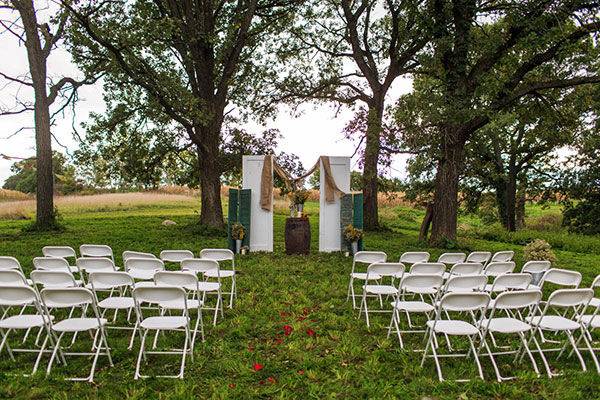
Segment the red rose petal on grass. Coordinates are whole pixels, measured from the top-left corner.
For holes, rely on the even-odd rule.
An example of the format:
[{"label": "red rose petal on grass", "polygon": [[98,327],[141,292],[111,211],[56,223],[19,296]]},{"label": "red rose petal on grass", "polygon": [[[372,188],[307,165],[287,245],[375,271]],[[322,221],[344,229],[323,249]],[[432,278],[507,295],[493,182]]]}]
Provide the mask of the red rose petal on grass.
[{"label": "red rose petal on grass", "polygon": [[281,344],[283,343],[283,339],[279,337],[278,337],[274,339],[274,343],[277,345]]},{"label": "red rose petal on grass", "polygon": [[265,366],[259,363],[254,363],[252,367],[252,369],[256,372],[257,372],[263,369],[264,367]]},{"label": "red rose petal on grass", "polygon": [[307,335],[311,337],[313,337],[317,334],[316,333],[313,329],[309,328],[306,331]]},{"label": "red rose petal on grass", "polygon": [[264,380],[260,380],[259,383],[260,385],[264,385],[265,383],[265,381]]},{"label": "red rose petal on grass", "polygon": [[228,386],[228,387],[233,389],[234,388],[236,387],[236,384],[232,383],[231,382]]},{"label": "red rose petal on grass", "polygon": [[267,381],[272,384],[276,383],[276,379],[273,377],[271,376],[267,378]]},{"label": "red rose petal on grass", "polygon": [[289,336],[292,332],[293,331],[293,327],[289,325],[285,325],[283,326],[284,334],[285,336]]},{"label": "red rose petal on grass", "polygon": [[299,370],[296,372],[300,375],[304,375],[304,370]]}]

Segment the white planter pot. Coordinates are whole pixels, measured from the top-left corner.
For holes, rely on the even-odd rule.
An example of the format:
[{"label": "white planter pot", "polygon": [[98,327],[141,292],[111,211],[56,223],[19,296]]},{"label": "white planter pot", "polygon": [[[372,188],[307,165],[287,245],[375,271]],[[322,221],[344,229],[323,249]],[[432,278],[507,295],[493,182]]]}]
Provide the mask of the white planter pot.
[{"label": "white planter pot", "polygon": [[236,239],[235,242],[235,246],[236,250],[235,253],[238,254],[240,253],[240,251],[242,244],[242,240]]},{"label": "white planter pot", "polygon": [[297,204],[296,207],[297,210],[299,215],[301,215],[303,211],[304,204]]},{"label": "white planter pot", "polygon": [[351,246],[352,254],[356,254],[358,251],[358,242],[356,241],[352,242],[351,241]]}]

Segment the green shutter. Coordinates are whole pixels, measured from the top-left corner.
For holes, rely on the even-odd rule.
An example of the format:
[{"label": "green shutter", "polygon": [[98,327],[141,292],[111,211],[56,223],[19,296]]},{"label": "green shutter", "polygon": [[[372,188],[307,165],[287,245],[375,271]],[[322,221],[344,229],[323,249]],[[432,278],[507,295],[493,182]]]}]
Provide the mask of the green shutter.
[{"label": "green shutter", "polygon": [[[352,194],[353,198],[353,224],[355,228],[363,229],[363,194],[361,193]],[[363,240],[361,239],[358,244],[358,250],[361,251],[363,250]]]},{"label": "green shutter", "polygon": [[228,231],[227,229],[228,237],[228,242],[229,248],[233,251],[235,251],[235,244],[232,238],[231,233],[231,229],[232,225],[238,221],[238,189],[231,188],[229,189],[228,210],[228,214],[227,218],[228,222]]},{"label": "green shutter", "polygon": [[350,245],[346,241],[344,237],[344,228],[348,225],[353,223],[353,200],[351,194],[343,194],[340,199],[340,225],[341,247],[342,251],[345,247],[350,252]]},{"label": "green shutter", "polygon": [[251,213],[251,189],[241,189],[239,196],[238,219],[239,223],[243,225],[245,229],[246,233],[242,243],[245,246],[249,246],[250,233]]}]

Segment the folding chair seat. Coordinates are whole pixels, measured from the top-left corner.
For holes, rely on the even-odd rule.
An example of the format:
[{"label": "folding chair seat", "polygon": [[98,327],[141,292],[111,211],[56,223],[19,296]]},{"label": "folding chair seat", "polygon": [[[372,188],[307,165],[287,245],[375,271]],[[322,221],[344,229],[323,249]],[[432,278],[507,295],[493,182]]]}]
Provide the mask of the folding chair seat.
[{"label": "folding chair seat", "polygon": [[[413,328],[410,316],[411,313],[425,314],[430,319],[430,314],[434,312],[433,299],[443,284],[443,279],[440,274],[430,275],[414,275],[405,276],[401,281],[398,288],[399,294],[394,301],[390,303],[393,309],[392,316],[388,330],[387,338],[389,338],[393,326],[395,328],[401,348],[404,347],[401,333],[412,333],[425,332],[422,330],[401,330],[399,325],[400,317],[400,311],[406,314],[409,327]],[[407,300],[406,296],[417,296],[419,300]],[[430,298],[429,302],[425,301],[425,296]]]},{"label": "folding chair seat", "polygon": [[512,261],[514,256],[514,251],[499,251],[495,253],[494,253],[491,258],[489,262],[505,262]]},{"label": "folding chair seat", "polygon": [[[497,297],[492,306],[491,301],[488,308],[490,310],[489,318],[482,319],[478,325],[482,332],[481,337],[481,343],[479,351],[484,347],[490,359],[499,382],[504,380],[513,379],[512,377],[503,377],[499,370],[495,357],[504,354],[516,354],[515,362],[522,352],[527,354],[538,377],[540,373],[533,355],[529,347],[527,335],[533,340],[545,366],[546,361],[539,345],[533,334],[533,329],[531,325],[520,318],[523,314],[529,316],[536,308],[542,296],[541,290],[523,290],[521,291],[503,292]],[[511,351],[493,352],[487,342],[488,334],[492,339],[494,346],[497,346],[493,334],[514,335],[518,336],[521,346],[519,349],[514,349]],[[507,316],[497,316],[499,312],[503,313]]]},{"label": "folding chair seat", "polygon": [[[126,271],[130,276],[136,280],[143,281],[152,281],[156,272],[165,270],[164,264],[162,260],[155,258],[129,258],[125,263],[125,267]],[[139,286],[138,282],[135,286]]]},{"label": "folding chair seat", "polygon": [[84,244],[80,246],[80,257],[103,257],[110,258],[114,263],[115,261],[113,252],[111,247],[106,245]]},{"label": "folding chair seat", "polygon": [[443,263],[447,265],[452,265],[465,262],[466,258],[467,257],[465,253],[459,253],[461,252],[457,253],[444,253],[440,255],[437,261],[439,263]]},{"label": "folding chair seat", "polygon": [[164,262],[180,263],[186,259],[190,259],[194,258],[194,254],[188,250],[163,250],[160,254],[160,259]]},{"label": "folding chair seat", "polygon": [[193,350],[198,329],[200,327],[201,340],[205,341],[202,314],[203,301],[201,299],[201,293],[198,279],[195,273],[186,271],[164,271],[155,273],[154,279],[156,286],[169,286],[182,288],[188,293],[188,297],[184,301],[180,299],[170,300],[166,300],[158,303],[161,308],[165,310],[182,310],[187,309],[188,313],[192,310],[197,310],[197,315],[196,322],[192,332],[191,346]]},{"label": "folding chair seat", "polygon": [[[537,329],[543,339],[542,332],[550,332],[555,334],[562,333],[566,335],[567,339],[562,347],[558,348],[542,349],[542,352],[559,351],[559,358],[570,344],[572,349],[571,355],[574,351],[579,361],[584,372],[588,369],[578,348],[578,344],[582,339],[586,345],[585,349],[590,353],[598,373],[600,373],[600,365],[589,340],[589,332],[586,325],[580,322],[590,301],[594,294],[592,289],[560,289],[551,293],[540,314],[526,318],[524,319]],[[547,364],[546,366],[547,372],[549,377],[556,376],[551,370]],[[576,343],[574,335],[579,332],[580,336]]]},{"label": "folding chair seat", "polygon": [[220,270],[209,270],[204,273],[204,276],[208,278],[231,278],[231,285],[230,292],[221,292],[230,295],[229,308],[232,308],[234,299],[237,295],[236,275],[235,264],[235,255],[230,249],[202,249],[200,252],[200,258],[203,259],[213,260],[218,262],[229,261],[231,262],[232,269],[230,270],[218,268]]},{"label": "folding chair seat", "polygon": [[[73,288],[46,288],[41,291],[41,298],[45,313],[50,317],[50,309],[56,310],[62,308],[81,309],[81,315],[77,317],[70,313],[68,318],[59,320],[55,318],[56,322],[51,319],[49,323],[50,331],[54,342],[52,355],[47,368],[47,375],[50,374],[54,361],[57,355],[66,366],[65,356],[82,356],[86,357],[93,356],[91,369],[89,375],[83,378],[69,378],[69,380],[86,381],[93,382],[97,361],[100,355],[107,356],[110,366],[113,366],[105,328],[107,320],[100,317],[95,297],[91,291],[85,288],[71,287]],[[60,344],[66,333],[77,333],[86,331],[94,331],[92,347],[92,352],[67,352]],[[91,315],[87,315],[91,309]]]},{"label": "folding chair seat", "polygon": [[[48,324],[48,317],[42,310],[37,293],[30,287],[24,285],[18,286],[6,286],[2,285],[0,288],[0,307],[7,308],[7,313],[11,307],[20,307],[23,310],[18,314],[8,316],[6,312],[0,321],[0,335],[3,339],[0,343],[0,355],[5,348],[12,361],[16,362],[14,355],[15,352],[27,353],[37,353],[32,372],[32,376],[36,371],[44,354],[49,352],[46,348],[48,341],[52,339],[49,335]],[[43,341],[39,348],[30,347],[26,348],[16,348],[9,345],[8,340],[11,332],[22,330],[28,331],[32,329],[40,329],[40,334],[45,333]],[[33,306],[34,313],[25,313],[24,311],[27,306]],[[22,342],[26,343],[27,333]]]},{"label": "folding chair seat", "polygon": [[[506,291],[525,290],[529,289],[532,278],[530,274],[524,273],[509,273],[502,275],[496,276],[492,284],[487,284],[485,287],[485,291],[492,294]],[[492,307],[493,299],[489,307]]]},{"label": "folding chair seat", "polygon": [[[205,272],[216,270],[217,282],[203,281],[198,281],[198,288],[202,294],[202,301],[204,305],[203,309],[214,310],[213,325],[216,325],[218,314],[220,312],[223,318],[223,304],[220,279],[220,267],[218,261],[196,258],[188,259],[182,260],[181,265],[182,271],[187,271],[195,273],[193,274],[204,276]],[[206,307],[206,300],[207,294],[214,294],[218,297],[214,308],[210,308]]]},{"label": "folding chair seat", "polygon": [[404,264],[408,264],[412,265],[418,263],[425,263],[429,261],[430,255],[428,252],[404,252],[400,257],[399,262]]},{"label": "folding chair seat", "polygon": [[402,263],[372,263],[367,269],[367,274],[363,288],[362,298],[359,313],[359,319],[364,309],[367,326],[370,327],[369,315],[369,311],[367,303],[367,296],[379,297],[380,307],[383,308],[382,296],[392,296],[396,298],[398,294],[398,288],[392,284],[385,285],[381,283],[375,284],[369,284],[370,281],[373,281],[372,276],[377,276],[380,280],[386,277],[393,278],[399,276],[401,276],[405,268]]},{"label": "folding chair seat", "polygon": [[[183,379],[184,375],[186,357],[189,353],[193,360],[193,346],[191,342],[190,323],[189,313],[187,307],[187,294],[183,288],[173,287],[156,286],[154,287],[138,287],[133,289],[133,296],[136,306],[137,324],[140,328],[141,332],[141,342],[135,370],[134,379],[145,378],[148,376],[141,375],[140,372],[142,359],[146,359],[146,355],[151,354],[180,354],[182,358],[180,368],[178,375],[172,376],[160,376],[164,377]],[[182,330],[185,332],[185,337],[183,349],[176,349],[165,351],[150,351],[146,350],[146,337],[150,331],[179,331]],[[161,304],[166,302],[181,302],[183,305],[182,316],[168,316],[164,315],[154,316],[144,316],[142,308],[142,304],[147,303]]]},{"label": "folding chair seat", "polygon": [[[439,380],[444,381],[439,358],[446,357],[468,356],[473,356],[477,366],[480,378],[484,379],[483,372],[474,340],[479,337],[480,332],[477,327],[481,320],[489,303],[490,298],[488,294],[480,292],[462,293],[454,293],[446,293],[441,299],[439,304],[436,308],[436,315],[434,320],[427,321],[426,325],[429,333],[427,343],[421,363],[422,368],[427,357],[433,357],[435,362]],[[460,354],[453,351],[448,339],[453,336],[464,336],[469,340],[470,349],[468,353]],[[438,343],[436,335],[443,335],[447,339],[450,354],[438,354]],[[450,312],[465,316],[465,318],[470,317],[469,321],[458,319],[453,319],[448,316]],[[481,315],[478,319],[476,315],[479,312]],[[451,279],[466,278],[468,277],[458,277]],[[428,355],[431,350],[432,356]]]},{"label": "folding chair seat", "polygon": [[[367,264],[369,265],[373,263],[386,262],[387,258],[386,253],[377,251],[359,251],[354,254],[347,295],[347,301],[351,299],[352,301],[353,309],[356,309],[356,297],[354,289],[354,281],[355,279],[363,281],[367,278],[367,272],[359,272],[356,270],[357,264]],[[381,278],[372,275],[372,280],[378,280]]]},{"label": "folding chair seat", "polygon": [[495,277],[506,274],[510,274],[514,272],[515,264],[512,260],[507,262],[495,262],[487,264],[484,269],[483,272],[486,276]]},{"label": "folding chair seat", "polygon": [[467,257],[465,261],[465,262],[470,263],[470,262],[475,263],[479,263],[483,265],[486,265],[489,261],[492,255],[491,252],[483,251],[474,251],[476,252],[471,252]]},{"label": "folding chair seat", "polygon": [[67,271],[73,274],[80,273],[78,266],[71,266],[67,260],[63,258],[53,257],[35,257],[33,260],[33,264],[35,268],[40,270],[61,271]]},{"label": "folding chair seat", "polygon": [[443,274],[443,279],[448,279],[451,277],[456,276],[477,275],[481,275],[483,272],[483,265],[479,263],[469,263],[464,262],[455,264],[451,267],[450,271]]}]

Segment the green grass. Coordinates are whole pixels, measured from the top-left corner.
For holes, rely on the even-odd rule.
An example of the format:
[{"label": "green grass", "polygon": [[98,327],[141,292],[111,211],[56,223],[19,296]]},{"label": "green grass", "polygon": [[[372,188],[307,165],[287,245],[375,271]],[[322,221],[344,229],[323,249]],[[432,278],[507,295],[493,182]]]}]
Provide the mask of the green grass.
[{"label": "green grass", "polygon": [[[207,324],[207,341],[197,343],[194,362],[188,364],[184,382],[157,378],[134,382],[133,375],[138,342],[133,351],[126,351],[128,337],[125,332],[109,330],[109,340],[116,365],[111,368],[101,359],[94,384],[64,382],[63,375],[85,374],[89,365],[88,360],[73,360],[65,367],[59,365],[47,379],[42,372],[31,378],[16,375],[29,370],[31,357],[20,355],[18,364],[12,363],[4,352],[0,357],[0,398],[239,398],[411,398],[486,399],[490,398],[549,399],[597,398],[600,377],[594,372],[582,373],[573,359],[550,360],[552,366],[564,366],[564,375],[556,379],[536,378],[528,364],[514,365],[511,358],[500,358],[504,374],[516,374],[518,379],[500,384],[495,382],[490,362],[483,360],[487,380],[464,383],[438,383],[432,360],[420,369],[420,353],[400,349],[396,340],[385,339],[389,314],[374,315],[370,331],[345,300],[351,259],[339,254],[318,254],[318,204],[310,203],[306,210],[311,214],[312,254],[308,257],[283,255],[283,230],[285,215],[275,215],[275,251],[271,254],[252,254],[239,259],[239,299],[232,310],[226,309],[224,319],[215,327]],[[198,217],[188,203],[166,207],[144,206],[123,210],[88,209],[82,212],[72,208],[62,212],[66,231],[58,234],[21,232],[27,221],[0,221],[0,254],[16,256],[27,271],[31,270],[31,259],[40,254],[43,245],[62,244],[78,247],[81,243],[103,243],[112,247],[120,264],[120,254],[127,249],[157,253],[164,249],[190,249],[197,253],[201,248],[226,246],[225,237],[197,235],[189,227]],[[463,216],[458,246],[461,251],[515,249],[518,266],[522,265],[522,244],[532,237],[547,237],[556,249],[559,266],[582,271],[586,285],[600,272],[600,238],[568,235],[563,231],[503,233],[495,227],[486,227],[471,216]],[[366,249],[384,251],[395,261],[403,251],[427,249],[416,239],[422,211],[398,207],[382,210],[387,231],[366,234]],[[476,376],[471,360],[445,361],[444,368],[447,378]],[[177,371],[177,358],[153,358],[146,370],[163,373]],[[405,336],[408,348],[422,348],[421,336]],[[166,227],[160,224],[165,219],[175,220],[179,225]],[[288,323],[294,330],[286,337],[282,329]],[[251,367],[256,361],[265,367],[255,373]],[[427,248],[435,257],[445,250]],[[308,328],[316,332],[315,336],[307,335]]]}]

